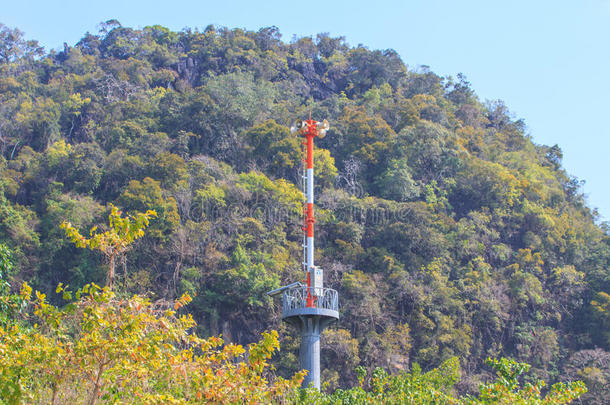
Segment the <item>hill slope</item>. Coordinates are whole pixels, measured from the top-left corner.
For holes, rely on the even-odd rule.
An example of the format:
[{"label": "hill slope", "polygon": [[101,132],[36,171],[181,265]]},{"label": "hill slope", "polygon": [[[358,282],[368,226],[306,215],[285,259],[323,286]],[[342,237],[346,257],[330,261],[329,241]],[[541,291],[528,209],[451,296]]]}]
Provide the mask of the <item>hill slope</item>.
[{"label": "hill slope", "polygon": [[26,279],[50,293],[60,281],[75,287],[106,278],[101,256],[72,247],[58,227],[65,218],[85,231],[104,222],[111,202],[128,211],[156,210],[159,215],[119,271],[124,291],[171,297],[184,291],[196,294],[191,310],[206,334],[222,334],[229,340],[247,342],[264,329],[281,328],[285,350],[278,362],[281,373],[295,372],[297,343],[264,292],[300,277],[300,140],[291,137],[286,126],[295,117],[327,118],[332,123],[329,135],[317,144],[318,262],[325,270],[327,284],[341,292],[342,321],[325,335],[323,354],[325,379],[333,385],[350,385],[357,379],[352,369],[358,364],[401,370],[416,361],[427,369],[456,354],[469,374],[461,389],[470,391],[483,376],[480,367],[487,356],[508,356],[531,363],[536,374],[548,380],[582,378],[589,383],[590,398],[603,398],[610,372],[607,360],[610,341],[610,238],[586,204],[577,181],[561,168],[561,148],[534,144],[501,101],[481,103],[463,76],[442,78],[425,68],[409,70],[394,51],[351,47],[342,39],[322,34],[285,43],[274,26],[254,32],[210,26],[203,31],[174,32],[157,25],[135,31],[110,20],[97,35],[87,33],[76,45],[47,54],[16,32],[0,25],[0,174],[0,239],[11,247],[19,263],[14,280]]}]

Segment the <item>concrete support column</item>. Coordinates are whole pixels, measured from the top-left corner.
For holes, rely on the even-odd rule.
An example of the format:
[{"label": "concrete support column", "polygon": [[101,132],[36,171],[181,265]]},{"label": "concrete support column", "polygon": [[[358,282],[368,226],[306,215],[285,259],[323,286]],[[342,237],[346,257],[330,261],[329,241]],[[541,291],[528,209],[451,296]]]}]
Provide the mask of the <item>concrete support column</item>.
[{"label": "concrete support column", "polygon": [[313,316],[315,317],[305,317],[302,321],[302,326],[300,332],[301,336],[300,353],[300,359],[301,369],[307,370],[308,372],[303,381],[302,386],[307,387],[312,383],[315,388],[319,390],[320,388],[320,328],[320,317]]}]

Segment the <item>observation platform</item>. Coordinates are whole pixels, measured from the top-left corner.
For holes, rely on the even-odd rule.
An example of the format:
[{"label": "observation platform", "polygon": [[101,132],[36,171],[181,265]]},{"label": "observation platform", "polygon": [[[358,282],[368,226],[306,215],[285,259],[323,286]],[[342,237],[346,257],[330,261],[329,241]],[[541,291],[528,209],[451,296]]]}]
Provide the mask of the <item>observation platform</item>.
[{"label": "observation platform", "polygon": [[328,288],[317,288],[302,286],[304,287],[295,287],[284,290],[282,296],[282,300],[283,308],[282,317],[286,322],[291,322],[290,318],[308,316],[316,316],[321,318],[325,318],[330,322],[339,319],[339,306],[338,293],[336,290]]},{"label": "observation platform", "polygon": [[338,294],[336,290],[327,288],[317,288],[304,286],[298,283],[285,287],[282,291],[282,298],[283,308],[282,319],[289,324],[297,328],[301,336],[301,342],[299,351],[301,368],[308,371],[301,386],[306,387],[312,384],[315,388],[320,389],[320,336],[325,327],[339,319],[339,309]]}]

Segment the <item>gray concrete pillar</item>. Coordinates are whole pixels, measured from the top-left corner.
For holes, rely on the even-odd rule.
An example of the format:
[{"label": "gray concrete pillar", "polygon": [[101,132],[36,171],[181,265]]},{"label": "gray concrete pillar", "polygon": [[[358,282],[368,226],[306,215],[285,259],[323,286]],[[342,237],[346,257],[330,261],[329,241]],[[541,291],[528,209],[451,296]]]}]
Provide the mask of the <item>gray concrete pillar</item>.
[{"label": "gray concrete pillar", "polygon": [[301,337],[300,352],[300,359],[301,369],[307,370],[308,372],[303,381],[302,386],[307,387],[312,383],[315,388],[319,390],[320,386],[320,317],[307,317],[303,320],[300,332]]}]

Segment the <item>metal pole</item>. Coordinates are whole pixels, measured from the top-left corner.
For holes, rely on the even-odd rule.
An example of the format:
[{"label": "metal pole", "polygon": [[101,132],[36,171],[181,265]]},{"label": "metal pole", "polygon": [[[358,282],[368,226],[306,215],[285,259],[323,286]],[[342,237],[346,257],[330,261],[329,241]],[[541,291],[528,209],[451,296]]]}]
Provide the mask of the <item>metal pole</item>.
[{"label": "metal pole", "polygon": [[324,137],[329,126],[327,121],[320,123],[311,119],[311,113],[308,121],[296,121],[291,128],[291,133],[298,133],[306,138],[303,143],[303,192],[304,196],[303,215],[303,267],[306,274],[306,286],[298,287],[294,283],[267,293],[271,295],[283,294],[283,319],[298,329],[301,339],[299,354],[300,360],[300,368],[307,371],[302,386],[306,387],[310,385],[319,390],[320,386],[320,335],[323,329],[331,323],[339,319],[337,291],[323,288],[323,270],[315,266],[314,225],[315,221],[314,212],[314,138],[318,136]]},{"label": "metal pole", "polygon": [[307,307],[314,307],[315,304],[311,289],[313,280],[314,260],[314,225],[315,221],[314,216],[314,187],[313,150],[315,133],[315,122],[309,120],[307,131],[305,135],[307,144],[306,147],[307,154],[306,159],[306,221],[306,239],[307,251],[305,260],[307,269],[307,284],[308,288],[307,303]]}]

